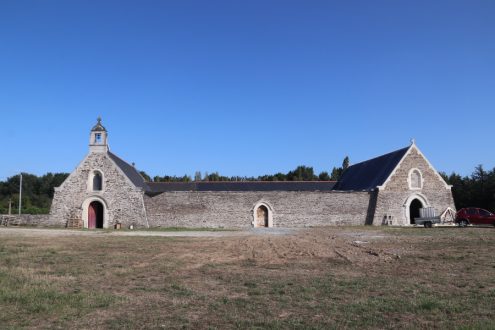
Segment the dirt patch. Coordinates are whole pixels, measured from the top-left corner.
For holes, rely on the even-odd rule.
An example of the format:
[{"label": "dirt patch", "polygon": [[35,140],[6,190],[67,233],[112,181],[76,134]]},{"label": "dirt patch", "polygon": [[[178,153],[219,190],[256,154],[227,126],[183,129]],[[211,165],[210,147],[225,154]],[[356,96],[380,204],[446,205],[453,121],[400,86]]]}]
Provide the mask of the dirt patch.
[{"label": "dirt patch", "polygon": [[272,236],[289,235],[295,234],[304,229],[288,228],[255,228],[244,230],[223,230],[219,231],[213,230],[183,230],[185,231],[177,230],[169,231],[165,230],[161,231],[149,230],[151,231],[141,230],[81,230],[63,229],[41,228],[17,227],[0,227],[0,236],[46,237],[86,236],[104,237],[109,236],[129,236],[144,237],[148,236],[165,237],[232,237],[258,235]]},{"label": "dirt patch", "polygon": [[[378,234],[374,231],[363,231],[325,230],[310,228],[303,229],[283,228],[256,228],[247,230],[229,231],[124,231],[100,231],[57,229],[16,228],[0,228],[0,236],[45,237],[55,238],[80,236],[85,237],[162,237],[207,238],[237,238],[233,240],[222,240],[220,244],[222,248],[218,250],[225,261],[229,261],[241,259],[252,260],[262,263],[278,263],[302,257],[339,259],[352,263],[362,263],[389,260],[400,257],[397,253],[393,253],[381,248],[370,246],[369,242],[394,237],[387,234]],[[211,259],[215,252],[209,252],[208,258]],[[232,260],[226,259],[227,256],[233,256]],[[208,244],[215,244],[215,241],[208,241]],[[200,255],[196,251],[195,255]]]}]

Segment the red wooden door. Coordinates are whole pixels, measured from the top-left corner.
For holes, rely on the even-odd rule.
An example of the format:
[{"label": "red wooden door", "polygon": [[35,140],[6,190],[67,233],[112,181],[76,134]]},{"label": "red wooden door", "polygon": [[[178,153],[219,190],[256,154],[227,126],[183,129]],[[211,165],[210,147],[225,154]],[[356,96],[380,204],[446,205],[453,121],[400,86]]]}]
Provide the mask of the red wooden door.
[{"label": "red wooden door", "polygon": [[88,228],[90,229],[94,229],[96,226],[96,219],[97,215],[96,214],[95,205],[92,203],[91,203],[88,208]]}]

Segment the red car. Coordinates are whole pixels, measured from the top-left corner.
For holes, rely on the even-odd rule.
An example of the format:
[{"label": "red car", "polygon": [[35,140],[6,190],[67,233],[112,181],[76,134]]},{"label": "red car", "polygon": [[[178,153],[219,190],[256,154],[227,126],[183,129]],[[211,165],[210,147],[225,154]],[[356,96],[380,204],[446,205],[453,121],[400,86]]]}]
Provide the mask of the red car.
[{"label": "red car", "polygon": [[470,207],[468,208],[464,208],[460,209],[457,213],[455,222],[461,227],[465,227],[469,224],[478,225],[495,225],[495,215],[489,211],[479,208]]}]

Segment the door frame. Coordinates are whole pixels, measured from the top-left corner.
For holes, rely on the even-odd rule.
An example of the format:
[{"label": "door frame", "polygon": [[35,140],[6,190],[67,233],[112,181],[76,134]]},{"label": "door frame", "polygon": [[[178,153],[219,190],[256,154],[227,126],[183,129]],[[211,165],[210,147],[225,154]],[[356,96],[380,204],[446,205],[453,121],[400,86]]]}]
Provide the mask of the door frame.
[{"label": "door frame", "polygon": [[423,207],[423,208],[430,207],[430,204],[427,199],[423,194],[418,193],[414,193],[414,194],[409,195],[403,205],[403,217],[405,221],[404,225],[411,225],[410,214],[410,206],[413,200],[417,199],[422,203]]},{"label": "door frame", "polygon": [[273,227],[273,209],[271,205],[268,202],[264,201],[258,201],[253,207],[251,211],[252,215],[252,226],[256,228],[267,228],[265,227],[259,227],[257,224],[257,211],[260,206],[265,206],[268,212],[268,228]]},{"label": "door frame", "polygon": [[101,203],[103,207],[103,228],[108,228],[109,226],[109,217],[108,206],[105,200],[102,198],[98,196],[94,196],[87,198],[83,203],[81,209],[82,207],[82,212],[83,228],[88,228],[88,217],[89,207],[92,202],[96,201]]}]

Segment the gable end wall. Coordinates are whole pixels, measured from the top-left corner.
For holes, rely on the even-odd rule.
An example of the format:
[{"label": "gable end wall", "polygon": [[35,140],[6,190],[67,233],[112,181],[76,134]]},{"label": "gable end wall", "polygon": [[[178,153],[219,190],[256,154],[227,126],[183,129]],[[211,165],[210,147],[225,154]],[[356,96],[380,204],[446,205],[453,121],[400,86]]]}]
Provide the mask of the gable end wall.
[{"label": "gable end wall", "polygon": [[[124,225],[134,224],[140,226],[146,226],[146,217],[144,213],[142,191],[138,188],[134,187],[105,153],[90,153],[60,187],[56,189],[52,203],[50,214],[50,225],[65,226],[69,218],[75,216],[81,218],[83,212],[82,205],[88,198],[95,197],[104,200],[108,207],[108,213],[107,226],[112,227],[116,222],[120,222]],[[100,170],[103,174],[103,183],[104,191],[98,192],[88,191],[88,178],[92,170]]]},{"label": "gable end wall", "polygon": [[[448,207],[455,209],[451,189],[418,151],[416,147],[412,148],[399,165],[381,190],[379,189],[373,225],[382,225],[385,216],[392,216],[394,225],[408,225],[408,210],[406,202],[415,195],[420,196],[427,200],[428,204],[423,206],[434,207],[439,215]],[[410,189],[408,181],[410,170],[414,168],[420,169],[423,180],[423,185],[421,189]]]}]

